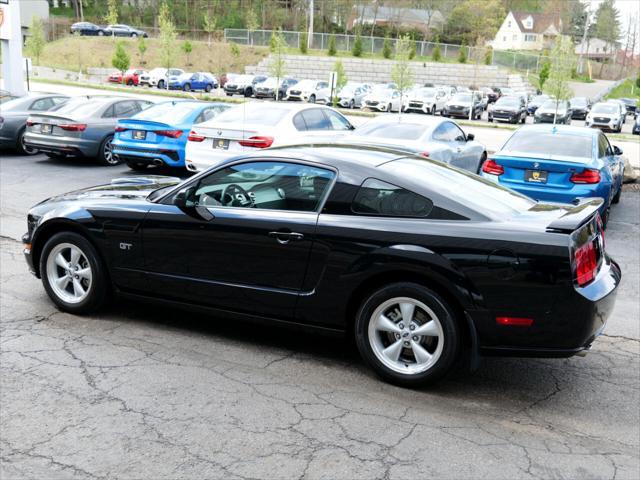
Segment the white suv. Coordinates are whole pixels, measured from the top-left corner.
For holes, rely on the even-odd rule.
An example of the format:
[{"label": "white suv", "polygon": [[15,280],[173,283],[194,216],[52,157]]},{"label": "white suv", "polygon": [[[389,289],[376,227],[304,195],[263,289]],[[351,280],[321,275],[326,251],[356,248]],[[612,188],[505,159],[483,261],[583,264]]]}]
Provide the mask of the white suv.
[{"label": "white suv", "polygon": [[183,74],[184,70],[176,68],[167,69],[159,67],[160,68],[155,68],[148,72],[140,76],[139,81],[139,85],[152,87],[156,86],[161,89],[166,87],[167,83],[166,82],[168,77],[175,76],[179,76]]}]

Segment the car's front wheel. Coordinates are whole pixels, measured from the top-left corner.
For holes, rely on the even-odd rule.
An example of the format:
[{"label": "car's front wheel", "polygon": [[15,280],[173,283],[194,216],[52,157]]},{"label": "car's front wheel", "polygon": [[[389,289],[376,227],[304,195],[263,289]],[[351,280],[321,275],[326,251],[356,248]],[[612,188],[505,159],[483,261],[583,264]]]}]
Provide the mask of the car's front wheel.
[{"label": "car's front wheel", "polygon": [[73,232],[61,232],[50,238],[44,246],[40,259],[40,271],[45,290],[54,303],[61,309],[68,312],[80,314],[92,312],[100,308],[108,298],[109,288],[105,268],[95,248],[85,237]]},{"label": "car's front wheel", "polygon": [[164,89],[165,87],[165,81],[163,80],[159,80],[157,84],[157,87],[160,89]]},{"label": "car's front wheel", "polygon": [[191,90],[191,85],[189,83],[185,83],[183,87],[183,90],[187,92]]},{"label": "car's front wheel", "polygon": [[457,357],[460,346],[460,334],[454,311],[439,295],[424,286],[413,283],[396,283],[377,290],[364,301],[357,314],[355,326],[356,343],[363,358],[374,370],[380,376],[387,381],[401,386],[416,387],[432,383],[447,373]]},{"label": "car's front wheel", "polygon": [[98,161],[103,165],[109,166],[113,166],[122,162],[117,156],[113,154],[113,148],[112,144],[113,138],[113,134],[104,139],[100,147],[98,155]]}]

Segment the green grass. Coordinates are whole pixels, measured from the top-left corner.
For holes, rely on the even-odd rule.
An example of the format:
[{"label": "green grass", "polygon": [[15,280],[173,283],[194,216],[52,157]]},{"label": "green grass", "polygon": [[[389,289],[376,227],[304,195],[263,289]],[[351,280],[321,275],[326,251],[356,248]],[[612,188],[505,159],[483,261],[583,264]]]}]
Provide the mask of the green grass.
[{"label": "green grass", "polygon": [[640,89],[635,84],[635,79],[627,79],[622,83],[611,91],[605,98],[607,99],[626,98],[634,98],[638,101],[640,101]]}]

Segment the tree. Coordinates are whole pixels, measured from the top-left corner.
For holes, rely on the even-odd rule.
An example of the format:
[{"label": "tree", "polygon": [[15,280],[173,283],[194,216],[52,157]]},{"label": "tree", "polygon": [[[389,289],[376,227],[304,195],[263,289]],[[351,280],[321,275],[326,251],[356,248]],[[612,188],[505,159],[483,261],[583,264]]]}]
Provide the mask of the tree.
[{"label": "tree", "polygon": [[328,55],[331,56],[335,56],[337,52],[336,45],[336,40],[334,35],[330,35],[328,43]]},{"label": "tree", "polygon": [[467,61],[467,48],[465,44],[463,43],[460,47],[459,49],[458,60],[459,63],[466,63]]},{"label": "tree", "polygon": [[639,77],[637,77],[635,82],[636,86],[636,88],[640,89],[640,75],[637,76]]},{"label": "tree", "polygon": [[341,60],[337,60],[334,66],[334,70],[336,73],[336,84],[335,89],[332,93],[332,101],[333,105],[337,105],[338,99],[338,95],[339,93],[347,83],[348,79],[343,66]]},{"label": "tree", "polygon": [[493,59],[493,51],[492,47],[488,47],[485,51],[484,60],[485,65],[492,65]]},{"label": "tree", "polygon": [[269,65],[269,71],[270,75],[276,78],[276,101],[279,101],[279,94],[281,79],[286,75],[286,63],[284,57],[287,45],[280,31],[273,34],[272,39],[274,39],[274,48]]},{"label": "tree", "polygon": [[144,36],[139,36],[138,39],[137,47],[139,55],[140,61],[140,65],[144,65],[146,63],[144,60],[144,56],[148,48],[147,42]]},{"label": "tree", "polygon": [[203,16],[203,30],[207,33],[208,37],[207,44],[211,47],[211,40],[212,34],[216,29],[217,25],[217,21],[215,17],[209,12]]},{"label": "tree", "polygon": [[355,57],[361,57],[363,53],[362,39],[359,30],[356,34],[356,35],[352,49],[352,55]]},{"label": "tree", "polygon": [[386,59],[390,59],[393,53],[390,39],[387,35],[384,39],[382,53],[384,58]]},{"label": "tree", "polygon": [[245,25],[249,35],[250,39],[250,44],[253,45],[253,33],[258,29],[260,25],[259,25],[256,13],[253,9],[248,9],[245,18]]},{"label": "tree", "polygon": [[500,0],[462,0],[456,3],[449,16],[446,26],[445,31],[448,32],[449,41],[459,43],[464,43],[475,45],[479,37],[486,38],[494,38],[506,15],[505,9],[503,8]]},{"label": "tree", "polygon": [[410,41],[409,55],[409,59],[411,60],[415,58],[417,51],[417,46],[415,41],[414,41],[412,37]]},{"label": "tree", "polygon": [[308,51],[308,34],[304,33],[299,36],[299,49],[301,53],[306,55]]},{"label": "tree", "polygon": [[614,0],[604,0],[598,7],[595,16],[595,21],[593,29],[594,36],[606,42],[607,46],[605,47],[609,53],[610,52],[614,51],[619,40],[621,33],[619,13],[614,4]]},{"label": "tree", "polygon": [[572,72],[576,65],[576,61],[573,43],[569,37],[560,35],[556,39],[550,58],[551,65],[548,79],[544,83],[544,92],[553,97],[556,101],[556,115],[554,115],[554,124],[557,114],[557,107],[559,102],[570,99],[573,94],[568,82],[571,80]]},{"label": "tree", "polygon": [[182,43],[181,48],[184,53],[186,57],[186,62],[187,66],[191,66],[190,59],[190,54],[191,54],[193,50],[193,46],[189,40],[186,40]]},{"label": "tree", "polygon": [[538,87],[540,91],[543,91],[545,83],[549,77],[550,72],[551,68],[551,62],[547,55],[547,57],[542,66],[538,75]]},{"label": "tree", "polygon": [[433,50],[432,53],[432,60],[435,62],[439,62],[441,59],[441,53],[440,46],[438,45],[436,45]]},{"label": "tree", "polygon": [[44,49],[46,42],[44,34],[43,24],[40,18],[33,16],[32,19],[28,37],[25,44],[25,48],[28,55],[35,58],[35,63],[39,64],[40,57]]},{"label": "tree", "polygon": [[276,39],[277,32],[273,32],[270,38],[269,45],[269,49],[271,53],[274,53],[277,47],[277,37]]},{"label": "tree", "polygon": [[392,70],[392,79],[396,84],[401,96],[401,99],[404,98],[404,93],[410,88],[413,83],[413,77],[409,59],[411,47],[410,43],[412,42],[411,38],[407,35],[403,35],[396,40],[395,63]]},{"label": "tree", "polygon": [[[129,55],[125,49],[123,41],[118,41],[116,45],[113,57],[112,58],[112,66],[118,70],[122,73],[129,69],[131,60]],[[123,81],[124,83],[124,76]]]},{"label": "tree", "polygon": [[238,58],[240,55],[240,49],[238,45],[236,43],[232,42],[230,44],[230,51],[231,55],[235,58]]},{"label": "tree", "polygon": [[160,34],[159,36],[161,65],[165,68],[170,68],[174,66],[175,58],[175,44],[177,36],[176,30],[172,20],[169,8],[166,2],[163,2],[160,8],[158,19]]},{"label": "tree", "polygon": [[[119,16],[118,13],[118,7],[117,0],[108,0],[108,12],[106,18],[108,24],[110,25],[117,24]],[[112,34],[115,39],[115,31]]]}]

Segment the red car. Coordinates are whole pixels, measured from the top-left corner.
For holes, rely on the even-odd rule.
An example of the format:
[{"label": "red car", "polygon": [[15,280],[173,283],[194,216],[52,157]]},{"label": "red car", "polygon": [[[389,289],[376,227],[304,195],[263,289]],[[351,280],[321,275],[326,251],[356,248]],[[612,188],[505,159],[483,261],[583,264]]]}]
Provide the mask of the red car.
[{"label": "red car", "polygon": [[109,75],[108,80],[109,82],[114,83],[125,84],[131,86],[138,86],[139,82],[139,76],[146,72],[141,69],[130,69],[125,72],[124,75],[120,72],[112,73],[114,74]]}]

